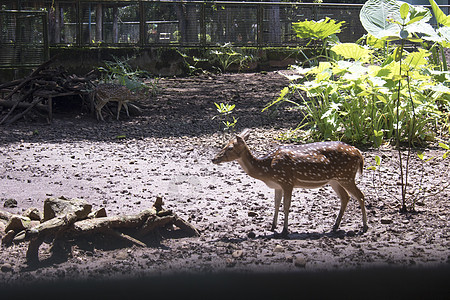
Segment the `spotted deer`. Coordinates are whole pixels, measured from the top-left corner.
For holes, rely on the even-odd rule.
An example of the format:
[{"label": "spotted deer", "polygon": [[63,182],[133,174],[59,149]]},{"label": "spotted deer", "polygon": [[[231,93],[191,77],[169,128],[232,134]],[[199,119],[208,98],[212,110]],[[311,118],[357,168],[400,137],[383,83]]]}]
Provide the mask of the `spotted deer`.
[{"label": "spotted deer", "polygon": [[362,211],[363,231],[367,231],[368,227],[364,201],[364,195],[355,184],[355,178],[358,173],[362,174],[364,161],[363,157],[358,149],[342,142],[321,142],[291,146],[282,146],[265,156],[258,158],[251,153],[246,142],[251,130],[247,129],[229,141],[211,162],[218,164],[224,162],[237,161],[248,175],[262,181],[269,187],[275,189],[275,210],[271,230],[276,230],[279,209],[283,196],[284,222],[282,234],[288,235],[288,218],[293,188],[302,188],[313,189],[329,184],[340,198],[342,204],[333,228],[333,232],[337,230],[339,226],[351,194],[358,201]]},{"label": "spotted deer", "polygon": [[123,85],[111,83],[104,83],[97,86],[94,91],[95,107],[97,119],[104,121],[102,110],[105,105],[109,102],[118,102],[117,115],[117,119],[118,121],[122,105],[125,108],[128,118],[129,114],[127,102],[134,99],[135,97],[129,89]]}]

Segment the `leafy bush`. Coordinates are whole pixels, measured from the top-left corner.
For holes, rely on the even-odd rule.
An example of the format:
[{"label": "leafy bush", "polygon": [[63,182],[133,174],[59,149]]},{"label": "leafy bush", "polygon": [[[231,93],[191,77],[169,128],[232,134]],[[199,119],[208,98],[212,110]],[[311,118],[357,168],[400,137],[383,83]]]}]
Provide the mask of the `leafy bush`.
[{"label": "leafy bush", "polygon": [[[321,62],[313,68],[292,67],[298,76],[292,77],[291,84],[280,92],[280,96],[265,109],[284,100],[295,104],[306,116],[297,129],[297,135],[302,128],[302,134],[314,140],[343,140],[355,143],[372,143],[377,146],[396,137],[398,128],[398,134],[402,142],[411,141],[415,143],[422,143],[433,139],[436,133],[449,127],[447,115],[449,110],[450,89],[447,84],[450,78],[448,73],[439,71],[440,67],[436,65],[428,58],[432,55],[432,51],[420,48],[416,51],[407,52],[404,48],[388,42],[394,39],[389,30],[399,33],[388,26],[389,21],[381,34],[388,34],[388,38],[383,40],[369,34],[364,40],[364,46],[354,43],[337,44],[329,49],[339,60]],[[417,8],[409,22],[427,14],[421,8]],[[429,28],[421,24],[419,28],[424,28],[429,32]],[[396,16],[391,8],[390,16]],[[371,18],[377,15],[371,12]]]},{"label": "leafy bush", "polygon": [[104,61],[105,67],[98,67],[102,75],[101,80],[103,82],[114,82],[125,86],[129,89],[134,92],[141,92],[150,93],[154,96],[158,90],[158,78],[151,79],[150,75],[145,71],[137,69],[133,69],[128,62],[134,58],[118,58],[113,56],[114,61]]},{"label": "leafy bush", "polygon": [[240,70],[248,65],[248,63],[257,60],[254,56],[234,47],[230,43],[226,43],[220,46],[216,49],[210,50],[209,54],[211,59],[209,60],[211,64],[219,64],[221,72],[226,72],[233,65],[237,65]]}]

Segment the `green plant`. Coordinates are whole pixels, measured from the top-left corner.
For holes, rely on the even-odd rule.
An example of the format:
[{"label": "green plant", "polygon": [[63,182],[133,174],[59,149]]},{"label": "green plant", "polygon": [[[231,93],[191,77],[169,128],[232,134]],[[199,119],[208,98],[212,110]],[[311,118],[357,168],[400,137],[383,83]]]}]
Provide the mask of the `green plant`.
[{"label": "green plant", "polygon": [[378,179],[380,183],[381,181],[380,175],[381,173],[380,169],[381,167],[382,159],[380,156],[376,155],[374,158],[375,164],[368,166],[367,169],[372,171],[372,186],[377,195],[378,200],[379,198],[379,186],[375,183],[376,181],[376,174],[378,175]]},{"label": "green plant", "polygon": [[104,67],[100,67],[98,68],[102,75],[101,78],[101,82],[114,82],[125,86],[129,89],[134,92],[140,92],[149,93],[152,95],[156,95],[158,91],[158,78],[153,78],[145,71],[137,69],[133,69],[128,62],[135,57],[120,58],[113,56],[114,61],[104,61]]},{"label": "green plant", "polygon": [[177,53],[182,57],[184,63],[187,68],[189,76],[190,75],[194,75],[201,74],[205,72],[202,68],[197,65],[202,62],[206,62],[209,60],[206,58],[200,58],[195,56],[191,56],[177,49]]},{"label": "green plant", "polygon": [[250,62],[255,60],[255,57],[253,55],[244,53],[245,52],[234,47],[232,47],[231,43],[226,43],[221,45],[216,49],[210,51],[209,53],[211,57],[210,62],[211,64],[217,63],[219,64],[221,72],[226,72],[233,65],[238,65],[239,70],[244,67]]},{"label": "green plant", "polygon": [[[369,0],[363,7],[360,15],[362,24],[369,33],[378,38],[386,40],[400,40],[400,45],[395,48],[392,59],[396,67],[393,78],[395,93],[393,93],[396,106],[395,114],[396,118],[395,126],[396,143],[398,154],[400,170],[401,194],[402,211],[407,211],[407,191],[411,148],[417,124],[416,106],[419,104],[413,96],[413,89],[411,85],[413,77],[410,75],[418,71],[418,67],[426,64],[426,57],[430,55],[426,50],[422,49],[408,57],[404,56],[405,51],[404,47],[406,42],[423,42],[419,35],[427,37],[431,40],[435,40],[437,35],[436,31],[427,23],[431,18],[431,14],[428,9],[421,6],[415,6],[395,0]],[[404,165],[402,152],[400,146],[401,136],[406,136],[408,144],[407,152]],[[400,113],[400,106],[406,102],[410,103],[410,114],[402,116]],[[401,124],[407,124],[406,132],[402,132],[401,128]],[[412,208],[413,210],[415,201],[413,201]]]},{"label": "green plant", "polygon": [[219,103],[214,102],[214,103],[219,114],[213,117],[213,119],[218,118],[220,119],[222,124],[225,126],[223,130],[228,132],[233,131],[237,123],[238,119],[231,115],[235,107],[235,104],[229,104]]},{"label": "green plant", "polygon": [[304,39],[309,39],[306,47],[313,45],[315,49],[314,53],[316,57],[308,58],[305,54],[306,61],[313,64],[317,64],[317,59],[321,57],[329,58],[329,54],[328,50],[330,46],[335,44],[339,42],[336,34],[341,32],[341,28],[345,23],[345,21],[338,22],[328,17],[319,21],[309,20],[298,22],[292,23],[292,27],[297,37]]}]

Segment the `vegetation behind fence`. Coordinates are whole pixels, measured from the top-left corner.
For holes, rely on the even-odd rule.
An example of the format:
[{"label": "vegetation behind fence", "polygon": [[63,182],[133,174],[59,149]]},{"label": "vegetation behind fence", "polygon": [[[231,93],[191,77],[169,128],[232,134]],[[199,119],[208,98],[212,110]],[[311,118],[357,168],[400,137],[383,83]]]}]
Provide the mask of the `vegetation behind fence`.
[{"label": "vegetation behind fence", "polygon": [[302,42],[297,38],[292,30],[292,23],[303,20],[317,20],[327,17],[347,22],[341,37],[342,41],[351,41],[365,33],[358,18],[361,5],[341,4],[285,3],[257,2],[157,1],[20,1],[20,8],[16,1],[7,1],[3,7],[7,9],[36,9],[48,11],[48,36],[50,45],[66,44],[82,46],[102,45],[175,46],[214,46],[218,44],[230,43],[236,46],[282,46],[297,45]]}]

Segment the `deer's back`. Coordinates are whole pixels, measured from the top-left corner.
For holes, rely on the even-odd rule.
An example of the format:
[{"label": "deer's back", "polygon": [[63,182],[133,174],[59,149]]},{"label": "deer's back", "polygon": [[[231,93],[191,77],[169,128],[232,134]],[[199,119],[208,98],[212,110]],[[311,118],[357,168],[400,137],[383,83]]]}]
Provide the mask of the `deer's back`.
[{"label": "deer's back", "polygon": [[353,180],[357,172],[362,172],[363,158],[359,150],[354,147],[341,142],[320,142],[308,144],[289,146],[282,146],[264,158],[270,160],[271,167],[276,173],[291,178],[291,180],[310,181],[347,180]]},{"label": "deer's back", "polygon": [[131,92],[128,88],[124,86],[119,84],[109,83],[104,83],[98,85],[95,90],[96,96],[102,100],[103,101],[123,101],[130,100],[133,96]]}]

